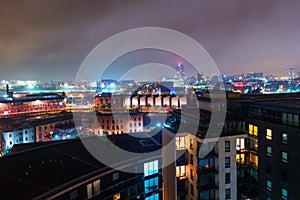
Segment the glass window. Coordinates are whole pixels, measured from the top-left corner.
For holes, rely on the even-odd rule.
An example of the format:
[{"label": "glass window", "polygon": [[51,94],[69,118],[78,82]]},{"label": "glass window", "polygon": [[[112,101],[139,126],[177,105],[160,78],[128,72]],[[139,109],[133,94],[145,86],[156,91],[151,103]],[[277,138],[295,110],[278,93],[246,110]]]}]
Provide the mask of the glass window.
[{"label": "glass window", "polygon": [[159,194],[157,194],[159,193],[155,194],[149,197],[146,197],[145,200],[159,200]]},{"label": "glass window", "polygon": [[283,144],[287,144],[288,140],[288,134],[286,133],[281,133],[281,141]]},{"label": "glass window", "polygon": [[225,157],[225,168],[229,168],[230,166],[230,157]]},{"label": "glass window", "polygon": [[254,131],[253,126],[252,124],[249,124],[249,134],[253,135]]},{"label": "glass window", "polygon": [[230,152],[230,141],[225,141],[225,152]]},{"label": "glass window", "polygon": [[288,153],[283,151],[281,153],[281,161],[285,163],[289,162],[288,161]]},{"label": "glass window", "polygon": [[185,177],[186,175],[186,167],[184,166],[176,166],[176,176],[179,177]]},{"label": "glass window", "polygon": [[117,172],[113,174],[113,181],[115,181],[119,179],[119,172]]},{"label": "glass window", "polygon": [[245,149],[245,139],[243,138],[237,138],[236,141],[236,150],[240,150]]},{"label": "glass window", "polygon": [[269,180],[267,180],[266,183],[267,189],[268,191],[272,191],[272,182]]},{"label": "glass window", "polygon": [[259,127],[255,126],[254,127],[253,135],[258,136],[258,128]]},{"label": "glass window", "polygon": [[185,137],[176,137],[176,149],[184,149],[185,147]]},{"label": "glass window", "polygon": [[230,173],[225,173],[225,184],[229,184],[230,182]]},{"label": "glass window", "polygon": [[97,180],[93,182],[94,194],[95,197],[97,195],[100,194],[100,180]]},{"label": "glass window", "polygon": [[193,156],[194,155],[190,154],[190,164],[193,165]]},{"label": "glass window", "polygon": [[267,146],[266,150],[267,152],[267,156],[271,157],[272,155],[272,147],[268,146]]},{"label": "glass window", "polygon": [[230,199],[231,198],[230,189],[231,188],[229,188],[225,190],[225,197],[226,199]]},{"label": "glass window", "polygon": [[299,126],[299,115],[295,114],[294,113],[294,117],[293,126]]},{"label": "glass window", "polygon": [[154,178],[144,181],[144,185],[145,191],[146,194],[155,190],[158,189],[158,177],[157,177],[155,178]]},{"label": "glass window", "polygon": [[214,163],[214,159],[212,158],[207,158],[205,159],[200,159],[199,158],[198,163],[200,167],[200,169],[214,169],[215,165]]},{"label": "glass window", "polygon": [[158,160],[156,160],[151,162],[145,163],[144,164],[144,175],[145,177],[150,175],[158,173]]},{"label": "glass window", "polygon": [[282,188],[281,189],[281,198],[285,200],[289,199],[288,198],[288,191],[286,189]]},{"label": "glass window", "polygon": [[89,199],[93,197],[92,188],[92,184],[91,183],[87,185],[87,198]]},{"label": "glass window", "polygon": [[271,129],[267,129],[267,133],[266,138],[268,140],[272,140],[272,130]]}]

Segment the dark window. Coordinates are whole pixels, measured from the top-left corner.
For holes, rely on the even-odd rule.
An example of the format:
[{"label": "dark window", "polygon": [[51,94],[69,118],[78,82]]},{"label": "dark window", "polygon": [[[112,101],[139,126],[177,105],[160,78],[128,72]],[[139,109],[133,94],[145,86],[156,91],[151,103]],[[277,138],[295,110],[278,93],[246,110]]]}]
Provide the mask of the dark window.
[{"label": "dark window", "polygon": [[230,166],[230,157],[225,157],[225,168],[229,168]]},{"label": "dark window", "polygon": [[193,197],[194,193],[194,188],[192,184],[191,185],[191,194]]},{"label": "dark window", "polygon": [[229,184],[230,182],[230,173],[225,173],[225,184]]},{"label": "dark window", "polygon": [[225,152],[230,152],[230,141],[225,141]]},{"label": "dark window", "polygon": [[225,197],[226,199],[230,199],[231,198],[231,194],[229,193],[231,193],[230,188],[229,188],[225,190]]},{"label": "dark window", "polygon": [[190,169],[190,179],[193,180],[193,171],[194,170]]},{"label": "dark window", "polygon": [[271,175],[272,171],[272,168],[270,163],[266,163],[266,173],[270,175]]},{"label": "dark window", "polygon": [[287,182],[287,170],[283,169],[281,169],[281,179],[283,182]]},{"label": "dark window", "polygon": [[190,154],[190,164],[193,165],[193,156],[194,155]]},{"label": "dark window", "polygon": [[266,148],[266,152],[267,156],[271,157],[272,155],[272,147],[271,146],[267,146]]}]

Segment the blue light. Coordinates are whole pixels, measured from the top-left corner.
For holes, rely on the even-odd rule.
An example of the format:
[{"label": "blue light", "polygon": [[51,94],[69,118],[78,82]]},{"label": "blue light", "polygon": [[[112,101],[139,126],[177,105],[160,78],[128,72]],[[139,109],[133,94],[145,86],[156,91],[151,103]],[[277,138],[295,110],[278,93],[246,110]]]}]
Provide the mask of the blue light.
[{"label": "blue light", "polygon": [[161,123],[159,122],[157,122],[156,125],[156,127],[161,127]]}]

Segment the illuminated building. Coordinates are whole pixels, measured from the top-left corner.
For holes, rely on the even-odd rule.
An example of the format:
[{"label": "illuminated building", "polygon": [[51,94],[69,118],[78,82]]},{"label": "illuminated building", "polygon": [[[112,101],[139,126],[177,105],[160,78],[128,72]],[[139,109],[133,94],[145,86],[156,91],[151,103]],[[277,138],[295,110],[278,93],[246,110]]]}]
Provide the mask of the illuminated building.
[{"label": "illuminated building", "polygon": [[127,133],[131,133],[142,132],[144,124],[143,123],[143,113],[142,113],[135,112],[130,114],[122,113],[115,113],[113,116],[112,113],[108,114],[101,114],[97,115],[98,122],[95,122],[99,124],[94,124],[93,131],[94,129],[94,134],[102,136],[105,135],[118,134]]},{"label": "illuminated building", "polygon": [[297,77],[296,76],[295,68],[288,68],[287,71],[287,76],[289,80],[292,80]]},{"label": "illuminated building", "polygon": [[[173,112],[172,117],[168,119],[165,127],[175,133],[178,125],[185,127],[184,132],[176,133],[176,153],[183,155],[176,161],[177,193],[177,199],[181,200],[190,199],[239,199],[239,191],[241,179],[239,175],[244,168],[244,163],[246,162],[244,153],[245,149],[245,142],[247,135],[245,132],[245,124],[242,119],[235,115],[228,113],[225,121],[223,130],[220,137],[213,137],[205,138],[210,122],[211,110],[211,103],[207,94],[199,97],[200,121],[198,116],[191,115],[193,108],[188,105],[184,108],[186,115],[179,112]],[[197,125],[198,129],[197,133],[192,133],[189,127]],[[201,157],[200,149],[207,149],[207,154]],[[213,106],[223,106],[217,104]]]},{"label": "illuminated building", "polygon": [[[38,143],[26,145],[18,145],[14,147],[14,153],[0,159],[0,176],[1,198],[6,199],[109,199],[134,199],[157,200],[162,199],[161,155],[155,155],[147,157],[138,156],[130,160],[118,161],[111,163],[120,170],[113,169],[97,160],[88,152],[79,139],[75,140],[59,141],[43,143]],[[143,139],[131,137],[128,134],[109,136],[113,140],[115,145],[128,150],[141,153],[155,150],[162,147],[151,141],[156,140],[160,143],[161,134],[151,139]],[[82,140],[92,140],[98,144],[99,151],[107,153],[107,149],[103,149],[102,141],[96,137],[89,137]],[[137,173],[132,173],[121,171],[124,170],[137,171]],[[154,145],[143,145],[143,142],[150,143]]]},{"label": "illuminated building", "polygon": [[62,109],[66,107],[65,102],[64,103],[65,96],[64,94],[60,95],[56,93],[49,93],[31,94],[27,94],[23,96],[17,97],[9,93],[7,93],[4,97],[0,99],[0,115],[24,114],[29,113],[39,112],[46,111],[53,111]]},{"label": "illuminated building", "polygon": [[34,129],[32,126],[26,125],[22,125],[20,126],[15,126],[12,128],[4,130],[1,133],[1,151],[4,152],[11,149],[13,146],[13,145],[17,144],[30,143],[35,142],[35,138]]},{"label": "illuminated building", "polygon": [[239,100],[235,100],[236,102],[240,101],[242,105],[242,111],[248,134],[247,145],[248,153],[248,164],[249,168],[247,173],[249,185],[248,185],[250,197],[261,199],[297,199],[300,194],[298,187],[299,183],[299,142],[300,138],[299,133],[299,121],[300,113],[299,109],[300,103],[299,99],[300,97],[299,93],[293,93],[289,94],[250,95],[246,96],[240,96]]},{"label": "illuminated building", "polygon": [[[48,116],[44,116],[36,118],[32,118],[29,120],[29,124],[33,126],[35,134],[36,142],[51,141],[54,139],[56,140],[61,139],[66,139],[65,137],[67,136],[64,131],[68,132],[74,130],[75,127],[72,113],[65,113],[67,114],[52,115]],[[71,124],[72,126],[67,128],[62,126],[70,126]]]}]

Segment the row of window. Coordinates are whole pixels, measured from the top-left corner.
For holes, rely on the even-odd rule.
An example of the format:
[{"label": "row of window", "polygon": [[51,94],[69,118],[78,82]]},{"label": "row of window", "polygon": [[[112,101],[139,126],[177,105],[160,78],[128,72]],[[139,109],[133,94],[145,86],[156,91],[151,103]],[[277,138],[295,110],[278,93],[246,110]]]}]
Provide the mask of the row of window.
[{"label": "row of window", "polygon": [[[281,188],[281,199],[286,200],[288,199],[288,193],[287,189],[283,188]],[[266,189],[270,192],[272,192],[272,188],[273,190],[272,185],[272,181],[270,180],[266,180]],[[267,197],[267,199],[271,199],[269,198]]]},{"label": "row of window", "polygon": [[[288,134],[284,132],[282,132],[281,135],[281,143],[286,144],[287,144],[288,140]],[[267,129],[266,132],[266,139],[268,140],[272,140],[273,138],[272,130],[271,129]]]},{"label": "row of window", "polygon": [[[281,151],[281,161],[285,163],[289,162],[288,161],[288,153],[284,151]],[[272,157],[272,147],[270,146],[266,146],[266,154],[268,157]]]},{"label": "row of window", "polygon": [[[258,136],[258,127],[254,125],[250,124],[249,125],[249,129],[248,131],[250,135]],[[288,140],[288,134],[286,132],[282,132],[281,135],[281,143],[286,144],[287,144]],[[266,129],[266,139],[268,140],[272,140],[273,138],[272,129],[268,129],[270,128]]]}]

